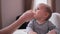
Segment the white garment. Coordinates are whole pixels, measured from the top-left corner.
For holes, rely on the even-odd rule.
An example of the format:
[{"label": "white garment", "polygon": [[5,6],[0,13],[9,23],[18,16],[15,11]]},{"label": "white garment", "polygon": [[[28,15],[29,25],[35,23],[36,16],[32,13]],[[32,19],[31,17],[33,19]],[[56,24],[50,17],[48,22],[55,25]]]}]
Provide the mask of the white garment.
[{"label": "white garment", "polygon": [[50,19],[49,20],[55,25],[56,25],[58,32],[60,32],[60,14],[58,13],[53,13]]}]

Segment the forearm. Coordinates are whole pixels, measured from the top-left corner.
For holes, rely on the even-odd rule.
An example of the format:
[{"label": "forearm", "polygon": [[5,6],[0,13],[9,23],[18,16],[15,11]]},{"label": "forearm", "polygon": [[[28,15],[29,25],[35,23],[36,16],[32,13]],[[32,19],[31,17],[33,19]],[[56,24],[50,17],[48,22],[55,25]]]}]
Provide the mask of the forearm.
[{"label": "forearm", "polygon": [[18,20],[14,22],[10,25],[0,30],[0,34],[10,34],[14,32],[18,27],[19,29],[19,25],[20,27],[24,22],[25,21],[21,18],[19,19]]},{"label": "forearm", "polygon": [[29,10],[27,11],[22,15],[20,17],[17,21],[14,22],[10,25],[0,30],[0,34],[10,34],[14,32],[18,27],[19,29],[19,25],[20,26],[25,22],[34,18],[34,12],[33,14],[32,10]]}]

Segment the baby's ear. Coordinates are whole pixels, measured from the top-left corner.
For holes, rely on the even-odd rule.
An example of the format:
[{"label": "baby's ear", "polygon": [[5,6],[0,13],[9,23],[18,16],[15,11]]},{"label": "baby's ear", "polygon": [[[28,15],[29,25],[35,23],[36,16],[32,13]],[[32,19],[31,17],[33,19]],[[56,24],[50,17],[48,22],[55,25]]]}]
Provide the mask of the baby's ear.
[{"label": "baby's ear", "polygon": [[49,13],[47,13],[46,12],[45,17],[49,16]]}]

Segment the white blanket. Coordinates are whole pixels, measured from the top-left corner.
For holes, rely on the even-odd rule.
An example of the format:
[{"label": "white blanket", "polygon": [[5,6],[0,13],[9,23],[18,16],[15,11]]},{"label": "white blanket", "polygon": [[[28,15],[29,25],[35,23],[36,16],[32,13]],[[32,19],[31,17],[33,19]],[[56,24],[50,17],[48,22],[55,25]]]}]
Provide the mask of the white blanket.
[{"label": "white blanket", "polygon": [[24,29],[18,29],[20,30],[16,30],[13,34],[27,34],[26,30]]}]

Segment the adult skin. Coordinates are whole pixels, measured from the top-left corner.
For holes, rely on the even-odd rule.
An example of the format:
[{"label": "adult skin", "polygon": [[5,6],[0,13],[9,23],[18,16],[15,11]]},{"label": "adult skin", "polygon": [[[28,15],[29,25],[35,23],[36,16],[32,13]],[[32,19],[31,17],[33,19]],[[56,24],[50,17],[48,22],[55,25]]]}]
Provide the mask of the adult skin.
[{"label": "adult skin", "polygon": [[11,34],[17,29],[24,23],[27,21],[28,21],[34,18],[34,12],[33,14],[32,10],[30,10],[26,11],[21,17],[20,16],[18,20],[14,22],[10,25],[0,30],[0,34]]}]

